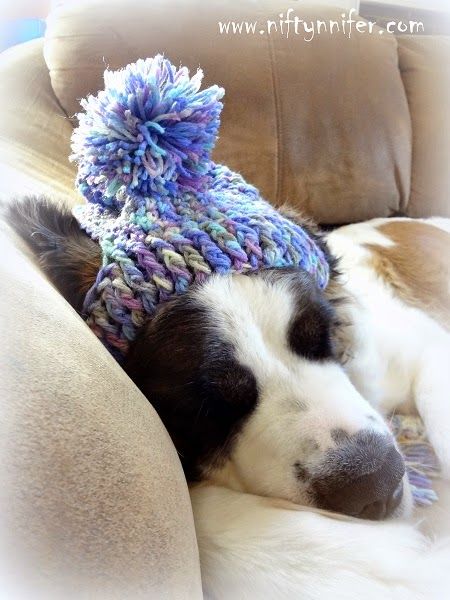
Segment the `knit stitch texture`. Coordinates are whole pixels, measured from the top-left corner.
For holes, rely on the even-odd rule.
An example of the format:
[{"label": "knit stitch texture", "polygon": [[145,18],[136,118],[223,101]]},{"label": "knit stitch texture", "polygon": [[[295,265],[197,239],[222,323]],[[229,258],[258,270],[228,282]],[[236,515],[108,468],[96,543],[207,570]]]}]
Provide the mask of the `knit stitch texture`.
[{"label": "knit stitch texture", "polygon": [[202,72],[198,71],[191,79],[186,68],[177,69],[166,59],[159,55],[152,59],[140,60],[120,71],[105,73],[105,89],[81,102],[85,112],[78,115],[79,125],[72,137],[73,158],[78,164],[77,186],[89,203],[76,207],[74,213],[82,228],[101,245],[103,265],[84,302],[84,311],[88,324],[117,358],[123,357],[140,328],[155,312],[159,304],[186,291],[193,282],[202,282],[212,274],[250,273],[265,267],[300,267],[312,274],[320,288],[326,287],[329,276],[329,265],[320,247],[303,228],[283,216],[261,197],[257,189],[247,183],[239,174],[211,161],[210,154],[217,137],[223,90],[216,86],[200,91]]}]

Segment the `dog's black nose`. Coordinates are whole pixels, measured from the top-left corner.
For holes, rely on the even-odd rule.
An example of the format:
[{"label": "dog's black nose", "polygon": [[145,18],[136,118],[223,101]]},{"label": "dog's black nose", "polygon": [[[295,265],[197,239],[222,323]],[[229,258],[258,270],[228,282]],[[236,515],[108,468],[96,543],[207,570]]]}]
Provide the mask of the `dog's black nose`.
[{"label": "dog's black nose", "polygon": [[361,518],[376,520],[382,519],[390,515],[399,505],[403,495],[402,479],[405,472],[404,461],[390,439],[386,436],[365,432],[350,438],[339,447],[329,452],[322,468],[322,474],[313,479],[312,483],[318,506],[326,509]]},{"label": "dog's black nose", "polygon": [[401,480],[393,493],[389,494],[384,498],[370,503],[364,506],[360,512],[356,515],[360,518],[375,520],[380,520],[390,515],[400,503],[403,496],[403,484]]}]

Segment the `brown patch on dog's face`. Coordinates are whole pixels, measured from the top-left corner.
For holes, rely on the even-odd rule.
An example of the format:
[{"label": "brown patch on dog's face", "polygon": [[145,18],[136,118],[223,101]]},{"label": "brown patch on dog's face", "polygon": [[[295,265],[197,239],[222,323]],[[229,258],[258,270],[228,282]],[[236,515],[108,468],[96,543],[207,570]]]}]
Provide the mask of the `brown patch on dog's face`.
[{"label": "brown patch on dog's face", "polygon": [[85,296],[95,282],[102,263],[101,249],[98,243],[93,240],[82,230],[69,208],[63,205],[58,205],[48,197],[41,197],[29,196],[9,204],[6,213],[7,220],[37,256],[40,266],[61,293],[77,312],[82,313]]},{"label": "brown patch on dog's face", "polygon": [[450,272],[450,234],[434,225],[418,221],[394,221],[377,226],[378,231],[394,242],[395,246],[387,247],[375,244],[368,244],[364,246],[371,251],[371,264],[378,274],[394,289],[396,293],[406,304],[420,309],[426,312],[446,328],[450,330],[450,296],[449,292]]},{"label": "brown patch on dog's face", "polygon": [[80,244],[68,243],[66,260],[68,265],[72,268],[74,277],[76,277],[80,292],[84,297],[95,282],[102,263],[100,247],[94,243],[81,247]]}]

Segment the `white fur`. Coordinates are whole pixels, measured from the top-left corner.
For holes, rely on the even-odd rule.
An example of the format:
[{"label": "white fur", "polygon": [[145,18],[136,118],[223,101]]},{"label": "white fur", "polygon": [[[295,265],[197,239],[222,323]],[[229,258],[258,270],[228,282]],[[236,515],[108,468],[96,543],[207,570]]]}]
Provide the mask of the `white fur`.
[{"label": "white fur", "polygon": [[[342,428],[351,434],[366,428],[388,434],[388,428],[376,412],[356,390],[341,366],[335,363],[310,361],[299,356],[289,349],[287,338],[288,323],[294,311],[294,296],[288,286],[278,282],[274,284],[261,279],[240,276],[232,278],[214,277],[204,285],[198,298],[215,309],[215,326],[220,328],[222,338],[230,341],[240,363],[248,367],[256,377],[259,393],[257,408],[244,425],[236,441],[231,455],[223,467],[209,473],[209,480],[237,490],[290,500],[302,504],[309,504],[309,499],[305,488],[294,474],[293,465],[298,459],[311,468],[318,463],[328,449],[335,445],[331,438],[333,428]],[[305,447],[307,440],[313,440],[318,447],[312,450]],[[371,415],[376,421],[369,421]]]},{"label": "white fur", "polygon": [[[341,258],[341,267],[344,273],[346,288],[358,298],[358,305],[352,316],[358,333],[359,344],[353,358],[347,365],[349,376],[357,388],[371,404],[386,414],[400,408],[407,413],[417,409],[425,423],[430,440],[441,461],[444,473],[450,475],[450,403],[447,398],[450,387],[450,333],[422,310],[405,305],[373,271],[366,260],[369,251],[354,241],[354,234],[359,228],[358,224],[337,229],[327,238],[333,253]],[[439,219],[430,222],[444,229],[449,226],[449,220]],[[363,225],[367,227],[375,226],[384,222],[378,219]]]},{"label": "white fur", "polygon": [[276,500],[232,491],[222,487],[205,486],[194,489],[191,494],[195,515],[205,597],[224,600],[268,598],[272,600],[299,598],[303,600],[350,600],[357,597],[366,600],[437,600],[445,598],[450,580],[448,569],[450,551],[447,544],[429,542],[412,526],[396,521],[378,522],[359,521],[311,510]]},{"label": "white fur", "polygon": [[[290,466],[299,456],[311,466],[333,443],[329,432],[338,426],[352,432],[372,426],[376,431],[388,431],[378,413],[399,408],[420,411],[445,471],[450,472],[450,404],[447,400],[450,383],[450,335],[425,313],[402,303],[368,266],[364,242],[391,244],[375,228],[382,220],[369,223],[341,228],[327,237],[333,252],[342,257],[345,287],[357,300],[352,316],[356,348],[344,368],[332,363],[313,363],[291,353],[286,342],[286,331],[293,308],[291,291],[256,278],[211,279],[202,292],[205,304],[217,307],[222,331],[237,351],[239,360],[254,372],[260,389],[259,406],[244,427],[225,466],[209,473],[209,481],[191,489],[199,545],[205,594],[207,598],[300,598],[304,600],[362,598],[366,599],[445,599],[450,583],[450,546],[448,541],[427,541],[416,529],[414,523],[390,521],[371,523],[329,514],[297,505],[309,503]],[[307,436],[319,444],[315,451],[301,446]],[[368,415],[376,416],[376,422],[368,421]]]}]

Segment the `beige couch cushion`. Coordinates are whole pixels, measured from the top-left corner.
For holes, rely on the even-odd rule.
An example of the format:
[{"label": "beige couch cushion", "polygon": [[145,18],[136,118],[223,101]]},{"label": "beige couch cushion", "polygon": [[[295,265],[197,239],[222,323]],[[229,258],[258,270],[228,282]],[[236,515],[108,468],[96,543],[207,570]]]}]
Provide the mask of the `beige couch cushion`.
[{"label": "beige couch cushion", "polygon": [[201,588],[197,546],[188,491],[179,460],[169,437],[153,408],[59,293],[48,283],[18,242],[7,230],[0,232],[1,272],[0,318],[1,326],[0,361],[1,378],[0,429],[0,545],[0,596],[14,598],[134,598],[201,598]]},{"label": "beige couch cushion", "polygon": [[[137,0],[90,0],[77,2],[54,12],[50,20],[45,43],[45,55],[53,88],[61,105],[69,116],[79,111],[79,98],[102,88],[102,74],[106,66],[117,69],[136,59],[163,52],[173,61],[196,69],[200,64],[206,73],[206,84],[217,83],[226,87],[222,129],[214,158],[241,172],[274,204],[290,202],[322,222],[339,223],[386,215],[406,207],[409,195],[411,152],[411,132],[409,111],[397,63],[397,42],[391,34],[353,35],[350,39],[342,34],[320,34],[310,44],[297,35],[265,34],[220,35],[217,21],[277,19],[282,8],[277,0],[245,0],[229,3],[218,0],[154,0],[148,3]],[[308,9],[298,2],[295,11],[303,18],[340,19],[340,9]]]},{"label": "beige couch cushion", "polygon": [[411,113],[413,139],[411,192],[408,210],[409,215],[415,217],[425,217],[431,214],[450,216],[450,41],[449,37],[417,36],[401,36],[399,40],[399,63]]}]

